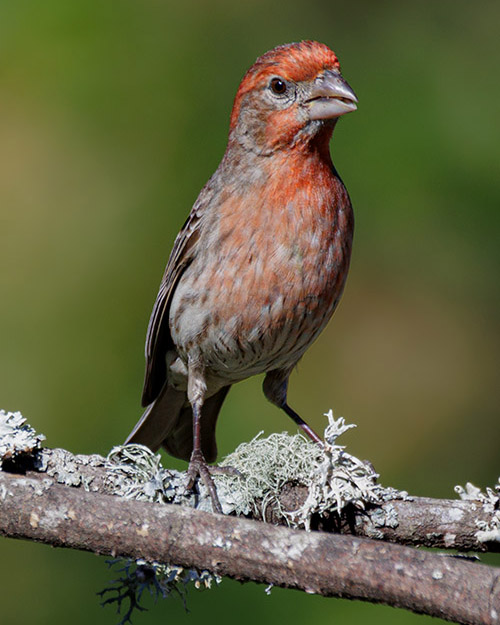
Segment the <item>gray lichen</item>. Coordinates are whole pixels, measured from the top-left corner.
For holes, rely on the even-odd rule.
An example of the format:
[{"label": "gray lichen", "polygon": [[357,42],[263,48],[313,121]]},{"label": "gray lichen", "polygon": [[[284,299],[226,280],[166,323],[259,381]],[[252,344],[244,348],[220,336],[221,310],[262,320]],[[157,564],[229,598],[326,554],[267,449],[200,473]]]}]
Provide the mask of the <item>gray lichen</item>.
[{"label": "gray lichen", "polygon": [[[224,514],[246,515],[253,514],[265,520],[268,507],[290,526],[309,529],[313,516],[340,513],[349,505],[362,509],[371,504],[379,504],[391,499],[408,496],[391,488],[385,488],[377,483],[378,476],[370,463],[361,461],[345,451],[345,447],[337,444],[337,439],[354,426],[346,424],[343,418],[335,419],[331,411],[325,415],[328,420],[323,448],[299,434],[276,433],[264,438],[261,433],[250,442],[242,444],[222,461],[221,466],[233,469],[229,472],[213,475]],[[202,483],[198,485],[199,493],[186,492],[186,474],[162,468],[160,457],[142,445],[129,445],[114,448],[107,457],[107,487],[113,492],[127,498],[163,503],[179,503],[211,511],[211,501]],[[189,581],[194,581],[196,587],[209,587],[213,580],[218,584],[221,580],[205,571],[188,570],[169,564],[154,563],[149,571],[148,582],[158,595],[182,594],[182,590]],[[119,603],[135,588],[144,589],[144,581],[138,585],[137,574],[143,577],[146,563],[129,563],[123,568],[130,573],[118,581],[118,587],[111,590]],[[296,510],[286,510],[281,503],[282,490],[289,484],[304,487],[307,493],[305,500]],[[393,507],[382,511],[378,518],[379,525],[397,526],[397,516]],[[130,607],[139,607],[137,595],[130,596]],[[114,601],[112,596],[106,602]]]},{"label": "gray lichen", "polygon": [[[345,447],[337,444],[337,439],[354,426],[346,424],[343,418],[335,419],[331,410],[326,416],[328,420],[323,448],[299,434],[277,433],[264,438],[261,433],[250,442],[242,444],[222,461],[221,467],[231,467],[232,471],[213,475],[224,514],[247,515],[251,513],[265,519],[268,506],[290,526],[309,529],[313,516],[340,513],[348,504],[362,510],[367,506],[405,495],[393,489],[384,488],[377,483],[378,476],[370,463],[361,461],[345,451]],[[107,458],[107,489],[124,497],[160,503],[179,503],[211,511],[211,501],[202,483],[198,485],[199,491],[196,495],[186,490],[186,474],[162,468],[160,457],[141,445],[127,445],[113,448]],[[198,586],[208,587],[212,581],[219,583],[220,579],[204,571],[186,570],[171,564],[153,563],[148,580],[160,595],[181,594],[181,589],[191,580]],[[143,589],[143,582],[137,587],[137,572],[143,575],[145,563],[127,563],[123,568],[130,573],[118,581],[118,589],[113,590],[119,603],[132,587]],[[295,510],[284,510],[280,497],[285,486],[290,484],[305,487],[307,494],[305,501]],[[397,524],[397,517],[388,519],[385,511],[379,524]],[[131,605],[139,605],[136,595],[130,598]],[[114,601],[111,596],[106,602]]]},{"label": "gray lichen", "polygon": [[[345,451],[345,447],[337,444],[337,439],[354,425],[347,425],[343,418],[335,419],[331,410],[326,416],[328,420],[323,447],[313,443],[300,434],[272,434],[264,439],[261,433],[248,443],[243,443],[220,463],[222,467],[231,467],[232,471],[214,475],[218,495],[225,514],[247,515],[252,513],[266,520],[267,509],[272,509],[274,519],[278,518],[293,527],[310,528],[312,518],[342,512],[348,505],[360,509],[408,495],[376,483],[378,476],[369,462],[360,460]],[[161,503],[175,503],[211,511],[212,503],[204,485],[200,479],[195,493],[186,489],[186,474],[162,467],[160,456],[140,444],[114,447],[105,460],[99,456],[76,456],[64,450],[41,450],[42,435],[37,435],[20,413],[8,413],[0,411],[0,461],[15,458],[23,454],[31,455],[34,467],[66,485],[83,487],[87,490],[99,489],[128,498]],[[165,597],[173,593],[183,596],[187,585],[191,583],[197,588],[206,588],[221,580],[206,571],[184,569],[171,563],[121,561],[123,576],[101,594],[106,597],[104,604],[114,603],[120,610],[124,599],[129,598],[130,605],[122,622],[128,621],[133,610],[140,609],[139,600],[145,588],[156,596]],[[282,505],[283,490],[291,485],[300,487],[306,494],[293,510]],[[397,524],[397,516],[386,510],[377,519],[377,526]],[[104,479],[93,467],[103,467],[107,470]]]},{"label": "gray lichen", "polygon": [[116,446],[111,450],[106,459],[106,489],[110,492],[126,498],[159,503],[172,503],[189,506],[208,511],[212,511],[210,497],[203,484],[199,484],[199,494],[186,490],[186,473],[164,468],[161,463],[161,455],[153,453],[150,449],[142,445],[131,444],[124,446]]},{"label": "gray lichen", "polygon": [[[163,468],[159,454],[154,454],[144,445],[115,446],[108,455],[106,462],[107,473],[106,482],[106,490],[125,498],[158,503],[175,503],[211,510],[210,498],[202,486],[202,497],[197,497],[186,489],[186,474],[173,470]],[[102,605],[114,603],[120,614],[124,598],[129,600],[129,605],[121,624],[128,622],[133,611],[143,609],[139,602],[145,589],[156,598],[160,597],[165,598],[171,595],[180,596],[185,603],[186,588],[191,585],[198,589],[210,588],[213,583],[218,584],[222,579],[204,570],[187,569],[170,563],[148,563],[144,561],[116,560],[122,566],[121,570],[124,574],[109,587],[99,593],[102,597],[107,596]]]},{"label": "gray lichen", "polygon": [[[329,421],[324,434],[324,447],[317,445],[300,434],[292,436],[287,433],[273,434],[263,439],[260,434],[250,442],[241,444],[234,452],[225,458],[221,465],[236,468],[241,475],[215,475],[219,495],[224,513],[247,514],[251,512],[265,518],[266,508],[271,505],[290,526],[309,529],[313,516],[340,513],[349,505],[363,510],[368,504],[376,504],[405,494],[383,487],[377,483],[378,475],[369,462],[360,460],[345,451],[345,446],[338,445],[336,440],[355,425],[347,424],[343,418],[334,419],[332,410],[325,415]],[[279,499],[286,484],[292,484],[305,487],[308,493],[305,501],[296,511],[284,510]]]},{"label": "gray lichen", "polygon": [[[186,594],[188,586],[192,585],[199,590],[211,587],[213,580],[219,583],[220,579],[210,575],[207,571],[198,572],[192,569],[188,570],[179,567],[156,563],[149,563],[143,560],[134,561],[117,559],[108,561],[110,567],[118,566],[118,572],[123,574],[118,578],[112,581],[110,586],[97,593],[102,599],[102,606],[111,604],[117,606],[117,613],[123,616],[119,625],[132,622],[131,617],[135,611],[142,611],[146,609],[140,603],[143,594],[146,590],[155,600],[159,598],[166,598],[173,594],[179,596],[182,600],[186,609]],[[126,599],[129,603],[126,612],[123,604]]]},{"label": "gray lichen", "polygon": [[41,444],[45,437],[43,434],[37,434],[19,411],[13,412],[8,412],[4,410],[0,410],[0,469],[4,461],[10,460],[14,461],[18,460],[23,456],[31,456],[41,449]]},{"label": "gray lichen", "polygon": [[[221,462],[221,467],[231,467],[232,471],[213,475],[224,514],[246,515],[253,514],[265,519],[268,506],[290,526],[310,528],[312,516],[339,513],[348,505],[363,509],[370,504],[376,504],[407,495],[391,488],[386,488],[377,483],[378,475],[369,462],[360,460],[345,451],[345,447],[337,444],[337,439],[355,425],[347,425],[342,417],[335,420],[331,411],[325,415],[328,419],[323,448],[299,434],[275,433],[263,439],[262,432],[249,442],[243,443]],[[160,457],[141,445],[114,447],[107,458],[108,484],[112,491],[124,497],[166,503],[180,503],[211,511],[211,503],[202,483],[197,494],[186,492],[186,474],[162,468]],[[297,510],[284,510],[280,498],[284,487],[289,484],[305,487],[308,496]],[[397,523],[397,519],[390,519],[391,524]]]},{"label": "gray lichen", "polygon": [[74,487],[83,487],[85,491],[99,490],[99,484],[94,484],[95,476],[92,472],[92,468],[102,467],[105,462],[103,457],[96,454],[92,455],[75,455],[68,451],[63,449],[43,449],[36,455],[35,466],[37,470],[46,472],[49,476],[54,478],[59,483]]},{"label": "gray lichen", "polygon": [[500,542],[500,476],[494,488],[487,487],[486,492],[482,492],[479,488],[470,483],[466,483],[465,488],[459,485],[455,486],[455,492],[459,495],[462,500],[476,501],[482,505],[484,511],[490,516],[488,521],[477,519],[476,524],[478,530],[475,535],[477,539],[480,543],[493,542]]}]

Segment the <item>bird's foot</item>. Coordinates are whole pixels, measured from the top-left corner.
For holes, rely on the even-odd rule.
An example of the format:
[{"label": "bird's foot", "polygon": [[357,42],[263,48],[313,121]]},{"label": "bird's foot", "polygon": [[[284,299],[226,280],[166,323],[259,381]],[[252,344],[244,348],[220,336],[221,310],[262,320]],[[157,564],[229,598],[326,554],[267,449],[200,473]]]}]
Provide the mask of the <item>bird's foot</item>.
[{"label": "bird's foot", "polygon": [[213,511],[217,513],[223,514],[222,508],[218,497],[214,482],[212,478],[212,473],[220,473],[225,471],[220,471],[221,467],[210,467],[207,463],[201,451],[194,450],[192,454],[187,472],[188,480],[186,488],[190,490],[194,487],[197,477],[200,477],[208,491],[212,502]]}]

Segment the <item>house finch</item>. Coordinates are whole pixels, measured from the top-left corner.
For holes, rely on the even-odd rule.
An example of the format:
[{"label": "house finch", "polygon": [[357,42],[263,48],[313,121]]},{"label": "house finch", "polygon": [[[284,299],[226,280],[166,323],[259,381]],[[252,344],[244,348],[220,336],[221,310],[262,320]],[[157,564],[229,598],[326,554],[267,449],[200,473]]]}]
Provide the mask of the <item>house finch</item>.
[{"label": "house finch", "polygon": [[223,402],[232,384],[260,373],[266,373],[263,386],[265,397],[286,412],[315,442],[321,440],[287,404],[288,379],[293,368],[330,319],[342,293],[349,266],[353,229],[353,215],[349,196],[332,163],[328,145],[338,117],[356,109],[357,98],[340,73],[338,58],[327,46],[310,40],[276,47],[259,58],[243,77],[233,104],[227,149],[219,166],[201,192],[174,244],[148,326],[146,345],[146,370],[142,404],[148,407],[125,443],[142,443],[155,450],[162,446],[172,455],[189,461],[189,488],[199,475],[210,491],[215,511],[221,510],[207,463],[216,459],[215,424]]}]

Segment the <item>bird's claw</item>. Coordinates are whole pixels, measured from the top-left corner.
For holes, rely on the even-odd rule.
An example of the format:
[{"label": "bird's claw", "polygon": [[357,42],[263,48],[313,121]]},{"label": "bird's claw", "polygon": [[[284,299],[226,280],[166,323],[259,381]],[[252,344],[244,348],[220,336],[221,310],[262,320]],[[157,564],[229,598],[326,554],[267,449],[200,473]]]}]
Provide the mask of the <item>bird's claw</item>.
[{"label": "bird's claw", "polygon": [[192,490],[195,484],[197,477],[200,477],[208,491],[212,502],[213,511],[217,513],[223,514],[223,512],[211,474],[217,472],[213,470],[216,467],[209,467],[202,453],[196,450],[192,453],[187,473],[188,480],[186,486],[186,490]]}]

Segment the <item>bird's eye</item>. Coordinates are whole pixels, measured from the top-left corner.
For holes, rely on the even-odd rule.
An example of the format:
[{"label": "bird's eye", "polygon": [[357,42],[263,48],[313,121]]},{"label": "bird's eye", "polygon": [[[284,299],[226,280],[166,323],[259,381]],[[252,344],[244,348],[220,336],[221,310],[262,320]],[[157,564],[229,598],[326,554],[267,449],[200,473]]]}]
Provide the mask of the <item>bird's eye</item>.
[{"label": "bird's eye", "polygon": [[286,93],[287,89],[287,83],[283,80],[279,78],[273,78],[270,83],[270,87],[273,93],[277,95],[283,95]]}]

